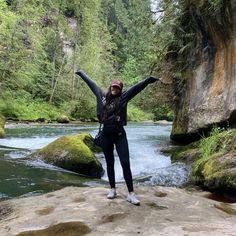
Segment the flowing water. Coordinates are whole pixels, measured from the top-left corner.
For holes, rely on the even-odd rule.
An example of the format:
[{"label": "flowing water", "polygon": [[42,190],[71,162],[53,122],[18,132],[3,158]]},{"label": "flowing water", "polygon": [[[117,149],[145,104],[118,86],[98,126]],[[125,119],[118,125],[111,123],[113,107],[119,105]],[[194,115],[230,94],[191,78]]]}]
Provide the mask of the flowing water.
[{"label": "flowing water", "polygon": [[[48,125],[10,124],[6,124],[6,138],[0,140],[0,199],[4,199],[19,196],[35,195],[56,190],[66,186],[94,186],[107,184],[107,178],[106,171],[101,180],[88,178],[79,175],[45,163],[41,161],[25,161],[23,158],[33,152],[45,146],[59,137],[66,135],[76,135],[84,132],[91,133],[94,137],[98,128],[98,124],[78,124],[62,125],[52,124]],[[163,155],[160,151],[162,148],[170,145],[169,134],[170,136],[171,125],[167,124],[139,123],[129,123],[126,130],[129,143],[131,167],[135,182],[142,184],[172,186],[182,186],[187,182],[190,170],[190,167],[180,163],[172,164],[169,156]],[[117,182],[123,182],[123,176],[118,157],[115,155],[116,160],[115,164],[116,178]],[[99,161],[100,159],[105,170],[106,167],[103,156],[99,154]]]}]

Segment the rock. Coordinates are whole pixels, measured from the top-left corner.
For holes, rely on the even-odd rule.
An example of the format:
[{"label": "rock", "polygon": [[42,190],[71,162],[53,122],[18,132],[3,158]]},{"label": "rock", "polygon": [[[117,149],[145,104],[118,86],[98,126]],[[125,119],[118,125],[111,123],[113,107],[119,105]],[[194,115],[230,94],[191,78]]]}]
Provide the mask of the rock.
[{"label": "rock", "polygon": [[96,158],[93,152],[97,148],[93,147],[93,139],[91,135],[87,134],[82,134],[75,136],[66,136],[59,138],[45,147],[35,153],[32,154],[27,158],[40,159],[46,162],[71,171],[88,176],[99,178],[103,175],[103,169],[101,164]]},{"label": "rock", "polygon": [[[236,125],[236,68],[235,60],[236,42],[236,29],[235,25],[236,19],[236,6],[233,0],[229,0],[229,14],[221,15],[223,20],[215,21],[207,14],[204,14],[204,9],[199,9],[204,5],[196,4],[195,12],[198,12],[198,18],[194,21],[198,21],[201,26],[196,33],[198,41],[190,56],[192,61],[191,67],[182,72],[182,77],[185,84],[181,85],[182,91],[179,97],[176,107],[176,113],[171,134],[171,138],[176,141],[183,143],[188,143],[200,138],[203,133],[208,132],[209,129],[216,124],[220,126],[232,126]],[[203,41],[209,42],[203,47]],[[225,25],[218,24],[224,22]],[[233,27],[228,27],[231,23]]]},{"label": "rock", "polygon": [[4,117],[0,115],[0,138],[3,138],[5,136],[5,132],[4,128],[5,124],[5,118]]},{"label": "rock", "polygon": [[194,161],[198,160],[200,155],[199,144],[198,142],[194,142],[190,144],[183,146],[174,146],[162,149],[161,151],[166,154],[170,155],[173,162],[178,161],[184,162],[188,164],[193,164],[194,162]]},{"label": "rock", "polygon": [[215,189],[223,191],[224,190],[236,191],[236,153],[232,152],[224,155],[220,154],[212,156],[207,160],[206,161],[196,165],[193,174],[193,179],[194,179],[196,183],[201,184],[208,188],[213,190]]},{"label": "rock", "polygon": [[69,187],[39,196],[8,200],[0,203],[0,209],[7,206],[9,213],[4,215],[0,223],[0,236],[31,236],[35,235],[44,236],[49,236],[53,235],[62,236],[66,235],[71,236],[75,235],[108,236],[115,235],[133,236],[140,235],[144,236],[169,235],[196,235],[200,236],[211,235],[224,235],[231,236],[235,235],[236,229],[236,203],[224,204],[204,197],[207,192],[199,192],[182,189],[167,187],[159,187],[137,186],[136,191],[141,201],[141,206],[134,206],[126,201],[127,190],[125,185],[117,185],[118,197],[113,200],[106,199],[107,188],[103,187]]},{"label": "rock", "polygon": [[40,117],[36,119],[35,122],[42,122],[42,123],[46,121],[47,120],[43,117]]},{"label": "rock", "polygon": [[65,115],[61,115],[57,118],[57,122],[60,123],[69,123],[70,122],[69,118]]},{"label": "rock", "polygon": [[90,148],[92,152],[97,153],[101,153],[102,151],[102,149],[98,146],[94,144],[94,140],[92,136],[89,134],[80,134],[83,135],[83,142]]}]

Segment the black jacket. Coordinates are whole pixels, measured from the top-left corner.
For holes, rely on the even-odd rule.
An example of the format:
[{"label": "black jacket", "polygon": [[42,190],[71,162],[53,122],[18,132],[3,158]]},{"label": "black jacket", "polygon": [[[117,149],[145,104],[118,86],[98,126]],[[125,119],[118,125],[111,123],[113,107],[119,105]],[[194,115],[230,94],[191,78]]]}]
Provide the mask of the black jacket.
[{"label": "black jacket", "polygon": [[[87,74],[80,70],[75,73],[78,75],[84,80],[91,90],[95,95],[97,99],[97,116],[100,122],[104,124],[105,125],[115,125],[118,121],[119,125],[123,126],[127,124],[127,106],[128,102],[146,87],[149,83],[153,83],[153,77],[149,77],[141,81],[127,90],[127,91],[122,92],[119,97],[120,98],[115,97],[110,100],[109,104],[109,108],[107,112],[107,116],[105,120],[102,119],[103,111],[104,108],[106,103],[106,93],[103,92],[98,86]],[[116,99],[119,99],[118,102],[119,103],[118,108],[114,104]],[[119,119],[117,122],[117,117],[119,117]]]}]

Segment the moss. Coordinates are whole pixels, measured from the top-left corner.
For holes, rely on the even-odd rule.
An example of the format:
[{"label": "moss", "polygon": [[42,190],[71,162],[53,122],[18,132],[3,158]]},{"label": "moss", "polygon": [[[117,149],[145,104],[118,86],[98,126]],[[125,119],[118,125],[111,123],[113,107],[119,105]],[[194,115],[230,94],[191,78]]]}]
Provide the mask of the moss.
[{"label": "moss", "polygon": [[169,149],[163,150],[163,152],[168,154],[171,156],[171,160],[174,161],[181,161],[191,163],[193,163],[199,156],[200,155],[198,145],[199,142],[195,142],[188,145],[182,146],[173,147]]},{"label": "moss", "polygon": [[81,138],[86,145],[90,148],[92,152],[98,153],[102,152],[102,149],[101,148],[94,144],[94,140],[92,136],[91,135],[86,133],[82,133],[81,135],[80,133]]},{"label": "moss", "polygon": [[210,156],[206,158],[202,158],[195,163],[192,169],[192,178],[196,183],[200,183],[210,189],[236,189],[236,153],[232,152],[234,153],[222,154],[224,153],[218,153]]},{"label": "moss", "polygon": [[[181,143],[190,143],[188,139],[188,122],[189,124],[188,110],[189,106],[185,101],[184,104],[180,105],[178,106],[176,111],[175,112],[175,116],[171,132],[171,139]],[[187,100],[188,100],[188,98],[184,98]],[[179,107],[181,106],[181,110]],[[185,95],[180,95],[183,96]]]},{"label": "moss", "polygon": [[218,155],[219,156],[206,162],[204,166],[203,165],[202,173],[204,177],[204,185],[210,188],[225,188],[236,189],[236,153],[229,153],[231,154],[223,155],[224,156]]},{"label": "moss", "polygon": [[68,170],[76,172],[81,174],[88,175],[94,177],[101,177],[103,170],[101,163],[97,160],[94,154],[90,148],[86,144],[83,140],[91,140],[92,143],[92,137],[88,134],[82,134],[77,136],[65,136],[58,139],[48,145],[31,156],[31,158],[39,158],[43,160],[48,163],[50,163]]},{"label": "moss", "polygon": [[173,124],[172,131],[172,136],[182,134],[186,134],[187,132],[187,123],[188,125],[187,118],[188,120],[187,116],[183,116],[179,115],[181,116],[177,118],[179,119],[175,119]]},{"label": "moss", "polygon": [[4,127],[5,125],[5,118],[4,117],[0,115],[0,138],[3,138],[5,135]]}]

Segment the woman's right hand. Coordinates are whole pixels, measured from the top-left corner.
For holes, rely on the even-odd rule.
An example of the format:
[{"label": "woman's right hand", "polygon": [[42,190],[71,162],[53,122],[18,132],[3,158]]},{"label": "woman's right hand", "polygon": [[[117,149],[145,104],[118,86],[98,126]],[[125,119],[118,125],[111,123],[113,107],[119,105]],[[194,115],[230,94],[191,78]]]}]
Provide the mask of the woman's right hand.
[{"label": "woman's right hand", "polygon": [[149,83],[154,83],[160,80],[160,78],[153,76],[149,76],[148,79]]},{"label": "woman's right hand", "polygon": [[82,71],[79,67],[75,72],[75,74],[80,75],[80,74]]}]

